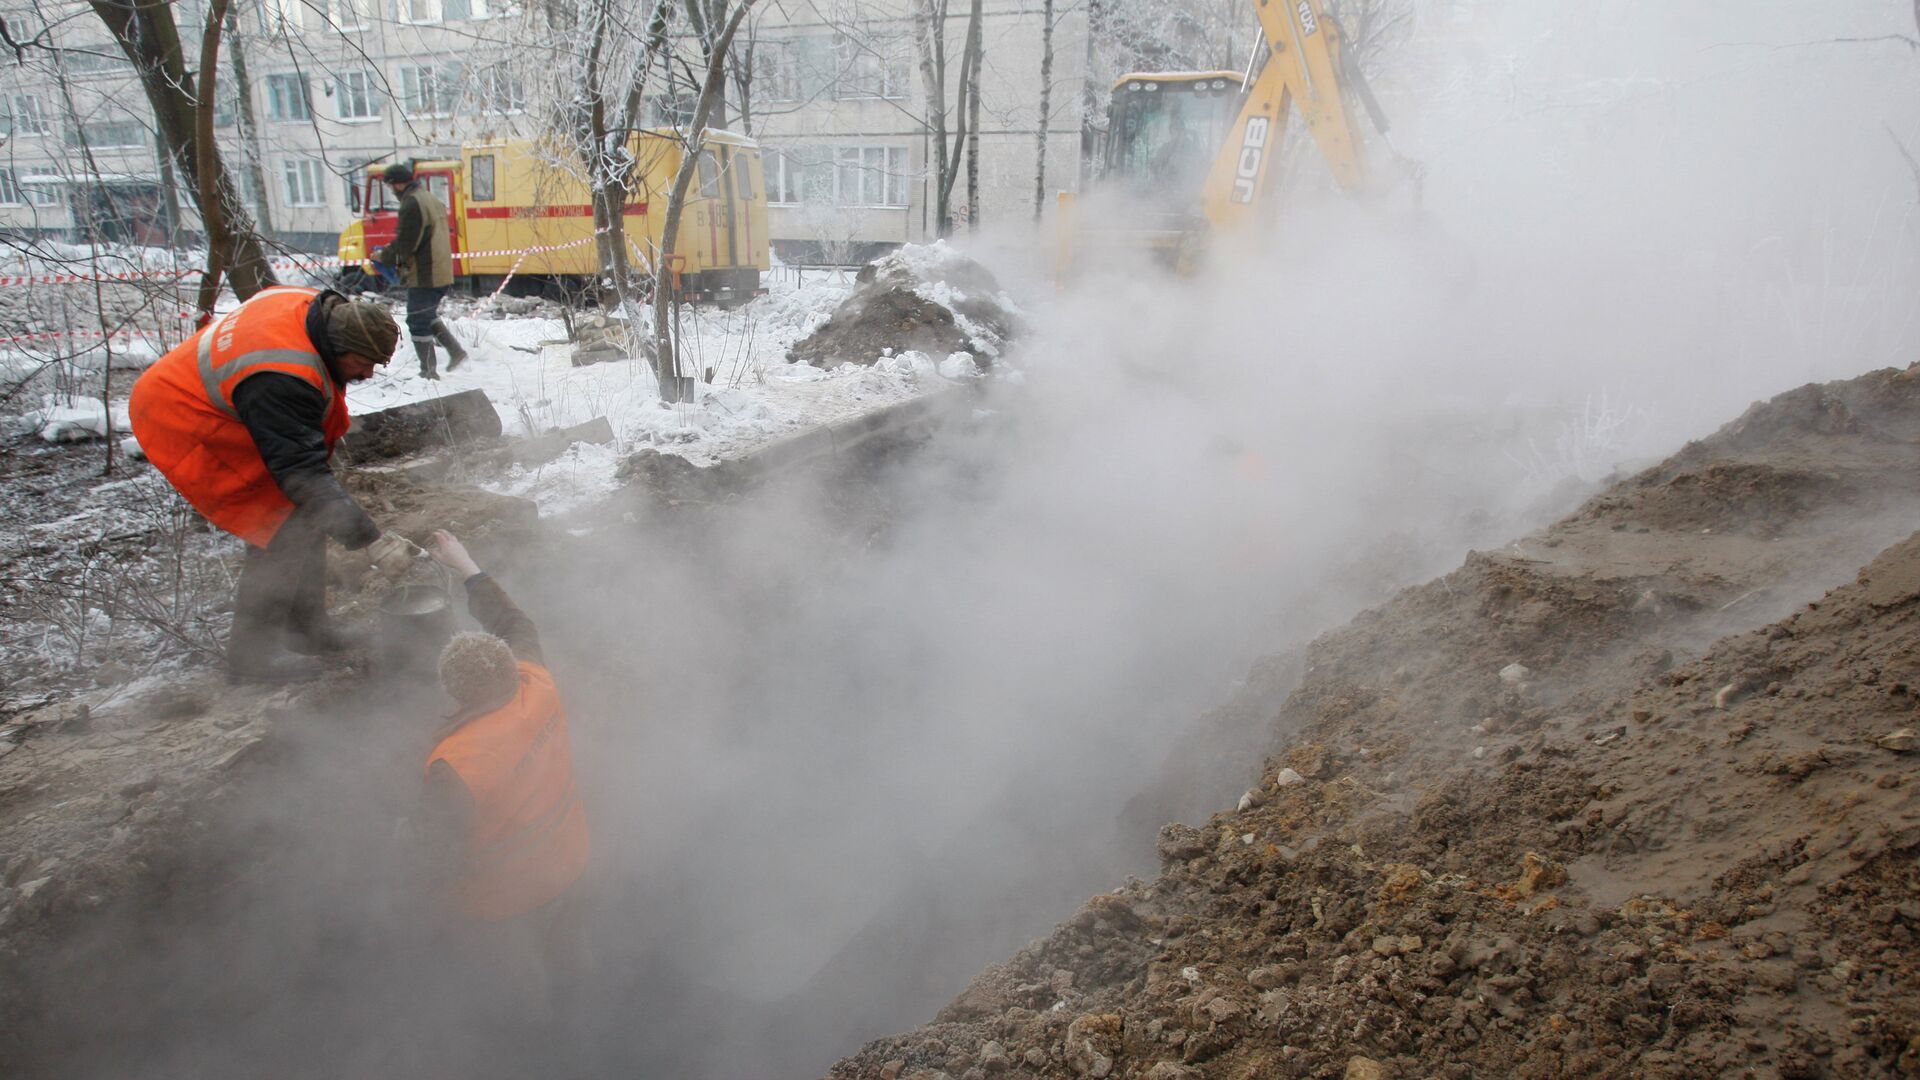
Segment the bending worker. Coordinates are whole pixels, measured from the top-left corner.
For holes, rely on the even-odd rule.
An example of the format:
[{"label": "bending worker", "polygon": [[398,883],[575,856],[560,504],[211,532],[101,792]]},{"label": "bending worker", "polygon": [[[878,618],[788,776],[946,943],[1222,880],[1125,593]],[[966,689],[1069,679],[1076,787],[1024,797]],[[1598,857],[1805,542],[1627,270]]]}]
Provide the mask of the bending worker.
[{"label": "bending worker", "polygon": [[407,290],[407,327],[420,364],[420,376],[430,380],[438,378],[434,344],[436,338],[448,350],[448,372],[467,360],[467,353],[437,311],[453,280],[447,211],[430,189],[416,178],[410,165],[398,163],[385,167],[382,178],[399,201],[395,240],[371,254],[373,262],[397,267]]},{"label": "bending worker", "polygon": [[436,733],[426,766],[426,837],[453,907],[466,918],[500,929],[506,948],[538,955],[546,968],[562,924],[563,897],[583,873],[589,853],[588,825],[574,778],[567,717],[551,673],[545,668],[536,628],[493,579],[480,570],[457,538],[442,529],[434,534],[429,548],[434,558],[464,578],[469,611],[486,632],[456,634],[441,656],[438,675],[460,708]]},{"label": "bending worker", "polygon": [[367,548],[384,570],[411,562],[412,545],[381,530],[341,485],[328,465],[333,446],[350,426],[344,384],[365,379],[390,358],[399,337],[392,315],[375,303],[349,301],[336,292],[296,287],[273,287],[261,291],[158,359],[135,383],[129,400],[131,428],[147,458],[204,517],[248,544],[234,599],[234,618],[226,653],[229,673],[235,680],[281,682],[315,676],[324,669],[312,656],[346,651],[353,643],[332,625],[325,610],[325,537],[330,535],[349,549]]}]

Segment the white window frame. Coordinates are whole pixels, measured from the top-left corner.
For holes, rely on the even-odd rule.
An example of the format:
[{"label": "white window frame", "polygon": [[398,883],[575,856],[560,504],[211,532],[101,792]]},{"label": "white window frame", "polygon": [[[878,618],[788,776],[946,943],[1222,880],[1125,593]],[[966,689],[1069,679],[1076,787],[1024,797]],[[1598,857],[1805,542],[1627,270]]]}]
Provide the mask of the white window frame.
[{"label": "white window frame", "polygon": [[445,76],[446,67],[443,63],[400,66],[401,96],[400,107],[404,116],[416,118],[442,118],[454,115],[455,99],[458,87]]},{"label": "white window frame", "polygon": [[12,169],[0,168],[0,207],[22,207],[27,205],[25,193],[16,179]]},{"label": "white window frame", "polygon": [[[76,148],[84,144],[91,150],[149,148],[152,144],[152,131],[139,120],[127,119],[87,122],[79,125],[76,138],[68,142]],[[138,132],[132,141],[116,142],[94,142],[90,135],[108,128],[124,132]]]},{"label": "white window frame", "polygon": [[331,0],[328,7],[336,30],[345,31],[365,30],[370,26],[370,0]]},{"label": "white window frame", "polygon": [[317,158],[285,158],[282,163],[281,173],[283,202],[289,208],[312,208],[325,207],[326,173],[325,161]]},{"label": "white window frame", "polygon": [[[265,90],[269,123],[310,123],[313,117],[311,81],[304,73],[269,73],[265,78]],[[296,105],[300,108],[289,113],[283,106]],[[289,95],[285,92],[288,87],[298,93]]]},{"label": "white window frame", "polygon": [[763,176],[767,192],[768,206],[799,206],[805,203],[804,179],[807,165],[795,148],[768,149],[763,156]]},{"label": "white window frame", "polygon": [[834,201],[838,207],[864,209],[905,209],[910,200],[908,168],[910,159],[907,147],[876,145],[836,146],[833,153]]},{"label": "white window frame", "polygon": [[[528,106],[528,95],[525,80],[521,78],[510,63],[502,62],[482,67],[474,76],[473,89],[479,113],[483,115],[515,115],[525,112]],[[507,90],[506,94],[498,93],[503,87]],[[500,106],[504,98],[505,107]]]},{"label": "white window frame", "polygon": [[767,49],[758,82],[766,89],[766,100],[771,103],[792,103],[804,100],[804,87],[801,75],[801,53],[799,40],[790,38],[764,41],[756,45],[756,50]]},{"label": "white window frame", "polygon": [[434,25],[444,22],[444,10],[441,0],[395,0],[396,22],[408,25]]},{"label": "white window frame", "polygon": [[61,178],[51,174],[35,173],[18,178],[16,182],[23,192],[28,205],[39,207],[55,207],[61,205],[61,196],[56,187]]},{"label": "white window frame", "polygon": [[842,31],[835,41],[839,70],[833,94],[837,100],[903,100],[909,96],[911,79],[907,53],[901,46],[903,41],[896,36],[873,33],[855,34]]},{"label": "white window frame", "polygon": [[9,126],[12,136],[44,136],[51,133],[51,128],[40,105],[40,100],[37,94],[20,93],[11,95],[9,99]]},{"label": "white window frame", "polygon": [[268,0],[262,11],[269,31],[284,30],[296,33],[304,32],[307,28],[309,13],[303,0]]},{"label": "white window frame", "polygon": [[[335,118],[344,123],[364,123],[378,120],[382,116],[384,94],[373,72],[364,70],[340,72],[334,76]],[[362,108],[351,111],[347,107],[350,102],[359,104]]]}]

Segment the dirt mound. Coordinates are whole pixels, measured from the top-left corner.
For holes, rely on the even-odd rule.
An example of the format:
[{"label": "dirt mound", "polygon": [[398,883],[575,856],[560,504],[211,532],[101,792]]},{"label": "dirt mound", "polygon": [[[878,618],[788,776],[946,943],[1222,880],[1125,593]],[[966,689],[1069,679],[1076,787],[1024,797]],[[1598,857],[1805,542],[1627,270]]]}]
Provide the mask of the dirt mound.
[{"label": "dirt mound", "polygon": [[833,1069],[832,1077],[1112,1077],[1901,1075],[1920,1068],[1920,907],[1914,900],[1920,821],[1914,774],[1920,748],[1920,535],[1909,535],[1920,500],[1920,400],[1905,377],[1883,372],[1778,397],[1552,527],[1398,597],[1315,642],[1273,727],[1282,744],[1238,809],[1159,832],[1162,875],[1092,899],[1067,924],[981,975],[926,1029],[874,1043]]},{"label": "dirt mound", "polygon": [[788,360],[825,368],[846,362],[872,364],[883,356],[917,350],[939,360],[955,352],[969,352],[982,367],[988,367],[1019,330],[1018,315],[990,271],[939,243],[931,247],[909,246],[861,269],[858,284],[824,324],[789,349]]}]

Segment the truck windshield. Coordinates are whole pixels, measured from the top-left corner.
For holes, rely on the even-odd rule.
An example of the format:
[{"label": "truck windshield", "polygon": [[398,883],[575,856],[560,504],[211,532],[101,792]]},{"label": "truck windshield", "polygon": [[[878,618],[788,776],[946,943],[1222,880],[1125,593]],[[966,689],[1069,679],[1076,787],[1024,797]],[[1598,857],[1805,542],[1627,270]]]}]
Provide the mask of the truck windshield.
[{"label": "truck windshield", "polygon": [[1108,181],[1140,197],[1161,203],[1184,203],[1198,200],[1201,183],[1219,150],[1238,109],[1240,84],[1237,79],[1219,77],[1204,79],[1169,79],[1129,78],[1113,91],[1104,173]]}]

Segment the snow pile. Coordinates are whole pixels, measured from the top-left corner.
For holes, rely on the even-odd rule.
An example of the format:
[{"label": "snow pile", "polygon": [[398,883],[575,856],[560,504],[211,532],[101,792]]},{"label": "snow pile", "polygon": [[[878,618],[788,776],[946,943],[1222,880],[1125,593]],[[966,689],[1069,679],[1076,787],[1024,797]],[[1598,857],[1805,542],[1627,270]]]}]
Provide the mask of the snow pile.
[{"label": "snow pile", "polygon": [[[41,408],[23,414],[12,421],[18,433],[36,435],[47,442],[72,442],[107,436],[109,430],[107,410],[100,400],[87,398],[67,398],[63,404],[53,395],[46,395]],[[126,403],[115,402],[111,417],[112,430],[125,433],[130,427]]]},{"label": "snow pile", "polygon": [[656,449],[701,465],[741,456],[788,435],[911,399],[979,373],[974,357],[965,351],[894,352],[869,367],[852,363],[824,369],[785,362],[793,341],[812,330],[851,286],[828,279],[771,281],[769,294],[731,311],[689,307],[680,314],[682,360],[689,370],[713,373],[712,381],[699,381],[694,402],[674,405],[661,401],[650,362],[636,357],[575,367],[562,320],[536,317],[496,318],[491,310],[449,320],[471,355],[467,363],[448,373],[443,354],[439,381],[423,380],[410,345],[403,343],[393,361],[347,391],[350,409],[355,415],[473,389],[485,391],[511,437],[532,437],[606,417],[616,436],[611,445],[577,444],[559,458],[538,468],[516,467],[490,485],[492,491],[534,499],[550,515],[602,498],[617,487],[617,464],[640,449]]},{"label": "snow pile", "polygon": [[844,362],[869,363],[880,357],[913,350],[941,356],[964,350],[986,365],[1001,355],[1007,342],[1019,331],[1020,313],[988,269],[940,241],[932,245],[908,245],[860,270],[860,286],[835,309],[832,316],[792,347],[789,358],[826,368]]}]

